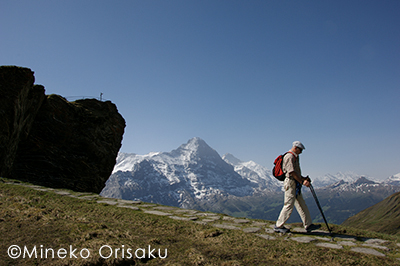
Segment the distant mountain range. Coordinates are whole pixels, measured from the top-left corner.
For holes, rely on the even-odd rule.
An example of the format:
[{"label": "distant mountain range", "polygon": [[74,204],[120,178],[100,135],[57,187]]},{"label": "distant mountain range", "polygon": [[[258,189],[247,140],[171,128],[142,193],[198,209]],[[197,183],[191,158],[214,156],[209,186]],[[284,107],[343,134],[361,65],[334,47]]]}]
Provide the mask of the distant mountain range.
[{"label": "distant mountain range", "polygon": [[343,225],[349,226],[361,229],[365,229],[388,234],[395,234],[400,235],[400,191],[388,197],[382,201],[370,207],[351,217],[344,221]]},{"label": "distant mountain range", "polygon": [[384,183],[397,186],[400,186],[400,173],[397,174],[392,176],[390,176],[386,181],[385,179]]},{"label": "distant mountain range", "polygon": [[132,154],[120,154],[117,158],[117,163],[114,170],[101,194],[108,197],[128,199],[138,198],[144,201],[153,202],[188,208],[193,207],[196,202],[201,201],[206,201],[215,196],[226,196],[231,195],[241,197],[253,194],[261,185],[243,177],[235,171],[233,166],[225,162],[213,148],[209,147],[201,138],[192,138],[189,142],[170,152],[151,153],[143,156]]},{"label": "distant mountain range", "polygon": [[280,191],[282,186],[282,182],[278,181],[277,179],[273,177],[271,171],[265,167],[258,164],[252,161],[244,162],[238,159],[231,154],[227,153],[221,157],[226,162],[234,167],[234,171],[240,175],[244,178],[254,183],[258,185],[256,190],[267,192],[265,191]]},{"label": "distant mountain range", "polygon": [[[351,182],[347,182],[342,180],[326,187],[317,189],[317,194],[320,202],[326,212],[327,219],[333,223],[339,224],[348,218],[373,205],[381,201],[387,197],[395,193],[400,191],[400,186],[390,184],[390,182],[378,182],[372,181],[364,177],[361,177],[356,180]],[[307,192],[305,198],[310,201],[312,201],[312,197],[308,191]],[[311,209],[315,209],[314,213],[318,213],[315,204],[310,203]],[[316,215],[316,220],[322,221],[320,215]]]},{"label": "distant mountain range", "polygon": [[[221,156],[203,140],[199,138],[193,138],[173,151],[152,153],[142,155],[119,153],[115,167],[102,192],[102,196],[125,199],[138,199],[148,202],[153,202],[173,206],[225,213],[231,215],[272,220],[276,219],[282,206],[283,193],[282,188],[283,183],[273,177],[270,170],[252,161],[244,162],[229,153]],[[319,197],[320,203],[327,211],[326,215],[331,223],[341,223],[350,216],[382,200],[393,193],[400,190],[400,174],[395,175],[380,183],[372,181],[353,173],[340,173],[313,179],[313,183]],[[308,202],[309,206],[316,221],[322,220],[314,202]],[[306,201],[314,201],[307,189],[303,188]],[[292,222],[300,220],[296,215],[292,215]]]}]

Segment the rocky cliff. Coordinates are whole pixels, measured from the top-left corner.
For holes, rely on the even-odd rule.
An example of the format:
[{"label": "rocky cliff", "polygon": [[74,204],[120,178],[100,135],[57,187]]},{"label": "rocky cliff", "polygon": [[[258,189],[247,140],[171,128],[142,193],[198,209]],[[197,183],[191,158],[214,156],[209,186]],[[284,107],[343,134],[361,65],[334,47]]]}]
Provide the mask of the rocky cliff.
[{"label": "rocky cliff", "polygon": [[14,160],[20,140],[26,138],[36,115],[45,97],[43,86],[37,85],[33,85],[34,81],[33,72],[29,69],[25,68],[2,66],[0,69],[0,152],[0,176],[8,176],[12,168]]},{"label": "rocky cliff", "polygon": [[0,176],[29,181],[36,184],[60,188],[67,188],[77,191],[88,191],[98,193],[102,190],[115,164],[116,157],[120,148],[125,126],[125,121],[118,111],[115,105],[109,101],[104,102],[93,99],[78,100],[74,102],[70,102],[58,95],[44,95],[44,86],[34,85],[34,75],[31,69],[8,66],[1,66],[0,71]]}]

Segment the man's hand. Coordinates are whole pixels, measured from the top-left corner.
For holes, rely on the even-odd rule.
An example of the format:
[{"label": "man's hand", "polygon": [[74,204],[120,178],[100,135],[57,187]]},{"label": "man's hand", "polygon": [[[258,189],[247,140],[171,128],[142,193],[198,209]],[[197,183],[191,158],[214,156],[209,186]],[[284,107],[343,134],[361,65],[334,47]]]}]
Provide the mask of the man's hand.
[{"label": "man's hand", "polygon": [[311,183],[311,178],[310,180],[309,176],[305,177],[305,180],[303,181],[303,185],[307,186],[305,187],[310,187]]},{"label": "man's hand", "polygon": [[311,180],[308,175],[307,177],[300,176],[295,172],[294,171],[289,174],[292,175],[295,180],[300,183],[306,186],[306,187],[310,187],[311,185]]},{"label": "man's hand", "polygon": [[310,187],[311,183],[310,183],[309,179],[305,179],[303,182],[303,185],[307,187]]}]

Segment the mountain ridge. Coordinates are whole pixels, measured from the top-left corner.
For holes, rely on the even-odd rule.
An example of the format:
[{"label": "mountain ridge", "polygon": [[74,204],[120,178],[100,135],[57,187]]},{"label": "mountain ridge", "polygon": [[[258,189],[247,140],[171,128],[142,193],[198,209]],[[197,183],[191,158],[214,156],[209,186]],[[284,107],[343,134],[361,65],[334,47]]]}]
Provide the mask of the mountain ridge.
[{"label": "mountain ridge", "polygon": [[[221,156],[203,140],[199,138],[194,138],[170,152],[153,152],[146,155],[141,155],[120,153],[117,158],[117,163],[101,194],[103,196],[125,199],[140,199],[144,201],[195,209],[224,213],[229,215],[271,220],[276,219],[282,206],[283,188],[283,183],[272,177],[270,170],[252,161],[244,162],[229,153]],[[340,223],[349,217],[370,206],[382,200],[387,196],[400,190],[400,186],[396,186],[389,183],[379,183],[353,173],[339,173],[335,175],[326,176],[325,183],[329,181],[329,185],[321,188],[317,186],[318,179],[312,181],[322,206],[330,211],[325,214],[333,222]],[[313,218],[318,221],[322,219],[311,195],[307,189],[303,188],[305,198],[313,214]],[[294,216],[292,222],[298,221],[298,217]],[[391,180],[394,182],[398,179],[394,176]],[[339,176],[344,178],[337,182]]]},{"label": "mountain ridge", "polygon": [[389,234],[400,234],[400,192],[396,192],[398,193],[393,194],[386,198],[382,201],[368,208],[345,220],[342,225],[348,226],[360,229],[369,230],[382,233]]},{"label": "mountain ridge", "polygon": [[[219,159],[220,158],[238,169],[242,167],[246,167],[260,175],[260,174],[265,178],[269,178],[273,181],[276,179],[272,177],[271,170],[253,161],[249,161],[245,162],[237,158],[232,153],[227,153],[222,156],[219,156],[218,152],[209,146],[204,140],[199,137],[194,137],[185,144],[180,145],[177,149],[172,150],[170,153],[178,153],[185,150],[188,152],[192,149],[188,149],[188,147],[195,148],[200,142],[202,147],[207,147],[213,151],[215,158]],[[335,174],[328,173],[323,176],[319,176],[312,178],[314,188],[320,188],[334,184],[342,180],[346,182],[353,182],[361,177],[365,177],[369,180],[375,180],[374,178],[358,174],[350,171],[344,172],[339,171]],[[151,152],[144,155],[140,155],[133,153],[119,152],[112,174],[118,171],[130,171],[129,167],[139,160],[151,158],[158,155],[167,154],[169,152]],[[390,184],[400,185],[400,173],[393,175],[382,181],[374,181],[374,182]],[[280,182],[271,182],[279,187],[283,184]]]},{"label": "mountain ridge", "polygon": [[[245,196],[252,192],[255,184],[244,178],[234,171],[234,167],[223,160],[215,150],[210,147],[200,138],[194,138],[171,152],[153,153],[143,156],[121,154],[122,159],[118,156],[116,165],[113,172],[101,194],[112,197],[119,197],[130,198],[134,193],[134,197],[141,196],[141,199],[153,202],[167,202],[173,206],[191,206],[193,201],[209,199],[215,195],[224,195]],[[133,165],[125,164],[123,160],[128,160]],[[116,190],[123,190],[121,193]]]}]

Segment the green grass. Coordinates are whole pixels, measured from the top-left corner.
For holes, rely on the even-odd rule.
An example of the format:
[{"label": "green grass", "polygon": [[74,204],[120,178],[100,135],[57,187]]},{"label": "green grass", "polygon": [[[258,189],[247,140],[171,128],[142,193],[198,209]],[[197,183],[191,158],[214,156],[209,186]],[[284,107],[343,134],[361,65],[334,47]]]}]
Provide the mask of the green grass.
[{"label": "green grass", "polygon": [[[0,265],[398,265],[397,253],[383,258],[351,252],[349,247],[338,250],[317,247],[313,244],[303,244],[280,237],[275,240],[266,240],[255,235],[237,230],[218,229],[209,225],[203,225],[190,222],[174,220],[167,217],[151,215],[143,212],[104,204],[99,204],[94,200],[84,200],[58,195],[51,192],[39,191],[26,187],[3,183],[0,179]],[[400,243],[399,237],[359,230],[333,225],[334,233],[347,234],[359,237],[383,238]],[[11,259],[6,253],[11,245],[25,246],[31,251],[36,245],[39,258]],[[40,250],[52,249],[56,251],[63,249],[69,251],[70,247],[77,250],[74,254],[79,258],[70,258],[69,252],[65,259],[40,257]],[[167,258],[147,258],[128,258],[128,248],[132,254],[141,247],[147,252],[150,245],[155,256],[159,248],[163,257],[167,249]],[[113,256],[106,259],[100,257],[99,249],[106,245],[113,249]],[[88,249],[90,256],[86,259],[79,257],[79,252],[82,248],[84,257]],[[102,249],[105,257],[109,255],[108,247]],[[142,256],[144,251],[138,251],[138,257]],[[116,258],[114,249],[119,249]]]},{"label": "green grass", "polygon": [[355,227],[362,229],[368,229],[373,231],[386,233],[389,234],[395,234],[400,236],[400,191],[388,197],[382,201],[370,207],[351,217],[344,222],[345,225]]}]

